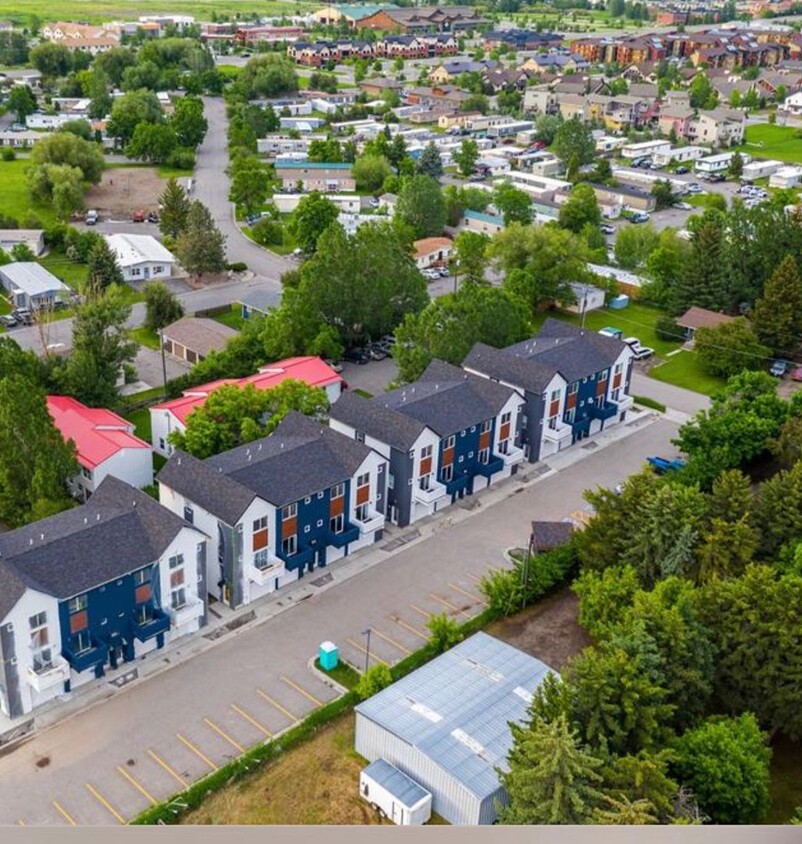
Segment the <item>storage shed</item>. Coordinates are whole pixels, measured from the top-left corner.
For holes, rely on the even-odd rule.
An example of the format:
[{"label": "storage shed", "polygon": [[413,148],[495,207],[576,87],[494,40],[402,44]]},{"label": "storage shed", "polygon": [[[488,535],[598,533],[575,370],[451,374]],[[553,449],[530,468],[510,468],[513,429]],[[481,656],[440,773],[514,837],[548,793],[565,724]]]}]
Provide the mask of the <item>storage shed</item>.
[{"label": "storage shed", "polygon": [[385,816],[398,825],[423,825],[431,818],[432,795],[400,770],[383,759],[377,759],[360,772],[360,795]]},{"label": "storage shed", "polygon": [[473,825],[493,823],[498,817],[498,804],[506,804],[508,798],[495,769],[505,770],[512,741],[509,722],[524,723],[533,694],[551,669],[541,661],[481,631],[357,706],[355,750],[370,762],[383,758],[432,794],[432,810],[452,824]]}]

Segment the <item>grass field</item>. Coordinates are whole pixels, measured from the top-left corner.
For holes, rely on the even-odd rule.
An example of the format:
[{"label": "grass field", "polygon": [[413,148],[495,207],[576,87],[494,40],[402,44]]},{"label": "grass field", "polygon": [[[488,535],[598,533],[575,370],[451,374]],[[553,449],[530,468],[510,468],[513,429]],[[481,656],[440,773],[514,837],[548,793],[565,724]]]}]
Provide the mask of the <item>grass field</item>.
[{"label": "grass field", "polygon": [[56,222],[56,216],[52,208],[46,206],[34,205],[29,198],[25,173],[29,161],[22,159],[9,162],[0,160],[0,213],[17,219],[21,227],[25,227],[28,216],[34,215],[45,225],[51,225]]},{"label": "grass field", "polygon": [[797,164],[802,163],[802,138],[797,128],[766,124],[753,124],[745,127],[745,143],[737,149],[757,158],[774,159]]},{"label": "grass field", "polygon": [[128,332],[131,339],[135,341],[141,345],[158,351],[160,347],[158,335],[151,329],[143,326],[133,329]]},{"label": "grass field", "polygon": [[241,311],[241,307],[237,305],[232,305],[230,311],[215,315],[211,318],[216,321],[238,331],[242,329],[244,322]]},{"label": "grass field", "polygon": [[711,395],[724,387],[725,381],[709,374],[703,369],[695,352],[683,350],[649,371],[649,376],[661,381],[708,395]]},{"label": "grass field", "polygon": [[87,265],[73,262],[62,252],[52,252],[38,261],[54,275],[74,290],[79,291],[84,288],[87,278],[88,270]]},{"label": "grass field", "polygon": [[792,741],[780,735],[772,744],[773,754],[771,769],[771,807],[766,822],[774,824],[786,824],[797,806],[802,806],[802,744]]}]

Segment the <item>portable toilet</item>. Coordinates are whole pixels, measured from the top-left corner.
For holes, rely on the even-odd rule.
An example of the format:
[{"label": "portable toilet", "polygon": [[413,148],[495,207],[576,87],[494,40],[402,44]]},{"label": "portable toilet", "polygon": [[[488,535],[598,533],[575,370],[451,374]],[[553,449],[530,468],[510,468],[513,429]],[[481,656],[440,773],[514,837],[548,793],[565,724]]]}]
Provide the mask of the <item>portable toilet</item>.
[{"label": "portable toilet", "polygon": [[619,294],[610,300],[608,307],[612,309],[621,309],[625,308],[629,305],[630,301],[630,297],[625,294]]},{"label": "portable toilet", "polygon": [[338,663],[338,648],[333,642],[325,641],[319,645],[319,663],[324,670],[330,671],[337,667]]}]

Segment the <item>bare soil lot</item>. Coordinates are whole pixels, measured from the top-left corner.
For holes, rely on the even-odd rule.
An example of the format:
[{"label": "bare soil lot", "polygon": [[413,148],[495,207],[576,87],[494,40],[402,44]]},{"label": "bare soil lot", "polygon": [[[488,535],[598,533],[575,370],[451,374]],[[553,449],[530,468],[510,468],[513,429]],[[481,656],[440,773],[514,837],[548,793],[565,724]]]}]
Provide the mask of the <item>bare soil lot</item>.
[{"label": "bare soil lot", "polygon": [[144,167],[114,167],[104,171],[101,183],[90,188],[85,197],[86,207],[97,210],[104,219],[117,219],[130,220],[133,212],[140,209],[146,212],[158,210],[158,197],[164,191],[165,181],[159,177],[155,169]]}]

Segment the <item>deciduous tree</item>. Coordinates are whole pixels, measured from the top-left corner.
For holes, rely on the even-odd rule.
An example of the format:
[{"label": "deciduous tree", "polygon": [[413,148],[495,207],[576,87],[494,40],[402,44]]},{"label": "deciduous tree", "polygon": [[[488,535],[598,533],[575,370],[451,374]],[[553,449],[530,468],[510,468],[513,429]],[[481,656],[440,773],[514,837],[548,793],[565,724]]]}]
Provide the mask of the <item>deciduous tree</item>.
[{"label": "deciduous tree", "polygon": [[462,140],[459,147],[452,155],[452,159],[457,166],[460,174],[464,177],[471,176],[479,156],[478,146],[475,140],[468,138]]},{"label": "deciduous tree", "polygon": [[417,175],[406,180],[399,194],[396,206],[396,219],[409,226],[416,238],[420,238],[441,235],[446,222],[446,208],[442,192],[436,180],[426,175]]},{"label": "deciduous tree", "polygon": [[303,251],[310,255],[315,252],[319,238],[331,225],[337,221],[339,214],[337,207],[333,202],[318,192],[314,191],[302,198],[292,215],[288,227]]},{"label": "deciduous tree", "polygon": [[601,222],[601,211],[592,187],[588,184],[580,183],[572,189],[568,199],[560,205],[559,216],[559,226],[578,234],[588,224],[598,227]]},{"label": "deciduous tree", "polygon": [[191,274],[199,278],[204,274],[222,272],[226,267],[225,248],[225,237],[216,226],[208,210],[199,200],[195,200],[190,206],[185,230],[180,234],[176,242],[175,251],[183,267]]},{"label": "deciduous tree", "polygon": [[156,331],[167,326],[181,318],[184,313],[184,309],[177,297],[163,282],[155,282],[151,281],[144,286],[144,292],[146,307],[145,327],[152,331]]},{"label": "deciduous tree", "polygon": [[525,192],[504,181],[493,192],[493,203],[503,218],[505,227],[509,227],[513,223],[530,224],[534,216],[531,197]]},{"label": "deciduous tree", "polygon": [[770,356],[771,349],[760,342],[744,318],[740,317],[735,320],[712,327],[701,327],[695,333],[695,350],[704,369],[716,376],[727,378],[746,370],[759,370],[765,366]]}]

